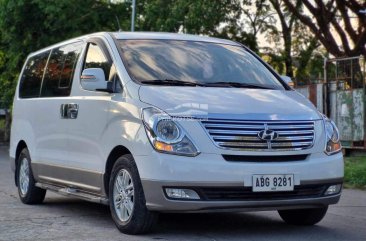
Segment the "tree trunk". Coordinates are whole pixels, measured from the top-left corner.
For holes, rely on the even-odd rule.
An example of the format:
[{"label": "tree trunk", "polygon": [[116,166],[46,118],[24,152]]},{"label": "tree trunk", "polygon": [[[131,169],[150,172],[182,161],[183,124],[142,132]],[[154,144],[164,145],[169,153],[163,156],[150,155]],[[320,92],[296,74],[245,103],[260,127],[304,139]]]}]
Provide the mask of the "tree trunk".
[{"label": "tree trunk", "polygon": [[10,140],[10,136],[11,122],[11,111],[10,113],[9,109],[5,109],[5,121],[4,136],[4,140],[2,141],[7,142],[11,141]]},{"label": "tree trunk", "polygon": [[293,70],[292,51],[292,43],[291,30],[285,26],[283,26],[282,33],[283,31],[284,49],[285,64],[286,70],[286,76],[293,78]]}]

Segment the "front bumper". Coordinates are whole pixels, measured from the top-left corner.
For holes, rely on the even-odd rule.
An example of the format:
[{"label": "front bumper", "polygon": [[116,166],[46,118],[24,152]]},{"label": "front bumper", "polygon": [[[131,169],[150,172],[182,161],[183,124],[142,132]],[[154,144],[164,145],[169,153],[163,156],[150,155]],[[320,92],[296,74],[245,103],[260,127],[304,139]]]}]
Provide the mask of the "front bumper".
[{"label": "front bumper", "polygon": [[329,196],[323,196],[323,192],[316,195],[306,195],[278,198],[247,199],[245,198],[233,200],[229,200],[225,199],[221,200],[208,200],[204,198],[200,200],[175,200],[167,198],[164,192],[164,187],[178,187],[195,189],[205,187],[216,188],[220,187],[225,188],[239,188],[251,190],[253,174],[294,174],[294,181],[295,187],[301,187],[305,185],[326,185],[341,184],[343,181],[344,163],[342,154],[340,153],[327,157],[324,153],[316,153],[310,154],[306,160],[289,162],[231,162],[225,161],[221,155],[206,153],[202,153],[198,156],[194,158],[157,153],[152,153],[152,155],[146,156],[135,156],[136,165],[137,164],[143,187],[147,206],[149,210],[165,212],[198,212],[239,210],[243,211],[292,209],[322,207],[328,205],[338,203],[341,193]]},{"label": "front bumper", "polygon": [[[319,195],[306,197],[306,196],[286,198],[282,199],[278,198],[273,199],[269,197],[267,200],[263,198],[256,200],[249,198],[249,200],[216,200],[214,201],[203,198],[205,200],[179,200],[169,199],[164,192],[164,187],[187,188],[192,189],[197,191],[202,198],[202,193],[196,190],[200,190],[202,188],[197,188],[196,184],[202,187],[219,187],[223,184],[217,183],[217,185],[205,183],[198,184],[186,183],[177,183],[143,180],[142,183],[144,188],[147,208],[152,211],[169,212],[204,212],[237,211],[258,211],[271,210],[292,209],[315,208],[323,207],[331,204],[335,204],[340,200],[341,193],[327,196]],[[340,184],[343,179],[333,180],[326,181],[323,186],[327,187],[332,184]],[[228,188],[234,188],[232,186]]]}]

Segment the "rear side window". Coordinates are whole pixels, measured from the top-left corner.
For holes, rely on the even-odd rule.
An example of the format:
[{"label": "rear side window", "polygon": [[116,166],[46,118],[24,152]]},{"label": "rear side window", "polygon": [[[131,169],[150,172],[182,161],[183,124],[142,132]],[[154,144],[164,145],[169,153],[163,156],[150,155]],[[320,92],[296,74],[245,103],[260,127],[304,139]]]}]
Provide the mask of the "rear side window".
[{"label": "rear side window", "polygon": [[28,59],[28,61],[24,69],[23,74],[20,81],[19,93],[19,97],[22,98],[32,98],[39,97],[41,85],[45,67],[46,67],[47,61],[50,51],[47,51],[32,57]]},{"label": "rear side window", "polygon": [[71,91],[72,80],[74,75],[74,72],[78,58],[81,52],[83,44],[82,42],[76,42],[78,43],[69,44],[52,50],[50,58],[47,66],[45,75],[42,86],[41,97],[56,97],[69,96]]}]

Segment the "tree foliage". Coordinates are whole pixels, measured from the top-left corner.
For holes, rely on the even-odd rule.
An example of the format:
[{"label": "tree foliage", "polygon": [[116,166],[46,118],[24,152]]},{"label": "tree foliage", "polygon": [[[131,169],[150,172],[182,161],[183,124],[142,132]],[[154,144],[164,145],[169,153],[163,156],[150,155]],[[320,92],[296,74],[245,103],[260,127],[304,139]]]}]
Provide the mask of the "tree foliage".
[{"label": "tree foliage", "polygon": [[275,27],[275,23],[276,21],[270,3],[266,0],[243,0],[241,6],[241,11],[244,18],[244,24],[243,28],[249,28],[249,33],[253,35],[256,40],[257,35]]},{"label": "tree foliage", "polygon": [[193,0],[149,0],[144,3],[143,14],[144,21],[141,27],[142,30],[172,32],[178,32],[182,26],[184,32],[194,34],[216,35],[218,32],[218,28],[220,24],[230,22],[233,18],[237,18],[236,12],[238,12],[239,2],[235,0],[219,0],[221,1],[203,0],[199,1]]},{"label": "tree foliage", "polygon": [[140,23],[137,29],[144,31],[180,32],[191,34],[201,34],[210,36],[230,39],[246,45],[258,52],[257,42],[253,34],[245,31],[240,21],[240,17],[242,13],[242,3],[238,0],[219,0],[215,1],[209,0],[148,0],[139,4],[140,14]]},{"label": "tree foliage", "polygon": [[[307,26],[328,51],[328,52],[337,57],[366,55],[366,15],[361,11],[366,9],[366,1],[362,0],[314,0],[302,0],[300,4],[308,10],[306,13],[301,11],[297,8],[294,0],[283,0],[290,12],[300,20],[303,24]],[[354,18],[357,22],[356,24],[352,23]],[[337,40],[337,37],[340,38],[340,44]]]},{"label": "tree foliage", "polygon": [[9,98],[13,93],[16,78],[20,70],[27,55],[32,52],[63,40],[73,37],[97,31],[104,31],[117,30],[118,28],[115,15],[124,16],[128,14],[125,3],[115,4],[112,6],[106,1],[96,1],[92,0],[74,1],[67,0],[59,1],[29,0],[0,0],[0,53],[2,53],[0,65],[0,85],[2,90],[0,98],[9,106],[13,98]]},{"label": "tree foliage", "polygon": [[[258,53],[263,52],[267,55],[267,59],[281,72],[297,78],[304,78],[310,74],[308,67],[320,42],[328,52],[336,56],[352,56],[362,54],[366,55],[365,47],[366,37],[366,15],[359,12],[366,7],[366,2],[362,0],[217,0],[137,0],[136,19],[136,30],[145,31],[183,32],[193,34],[199,34],[231,39],[246,45]],[[120,22],[122,30],[130,30],[131,1],[86,0],[80,1],[67,0],[57,1],[35,0],[0,0],[0,89],[0,98],[6,106],[10,106],[17,76],[27,55],[31,52],[69,38],[93,32],[104,31],[116,31]],[[274,41],[274,47],[265,49],[258,45],[258,35],[267,34],[268,39]],[[341,40],[339,44],[335,35]]]}]

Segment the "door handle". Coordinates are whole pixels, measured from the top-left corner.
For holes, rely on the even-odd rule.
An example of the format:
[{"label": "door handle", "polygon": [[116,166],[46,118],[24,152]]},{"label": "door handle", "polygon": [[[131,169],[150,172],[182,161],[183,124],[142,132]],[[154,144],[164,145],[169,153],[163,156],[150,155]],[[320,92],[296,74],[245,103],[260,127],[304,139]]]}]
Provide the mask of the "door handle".
[{"label": "door handle", "polygon": [[62,104],[60,110],[61,118],[66,119],[76,119],[78,115],[78,108],[79,110],[78,104],[73,103],[69,103],[67,104]]}]

